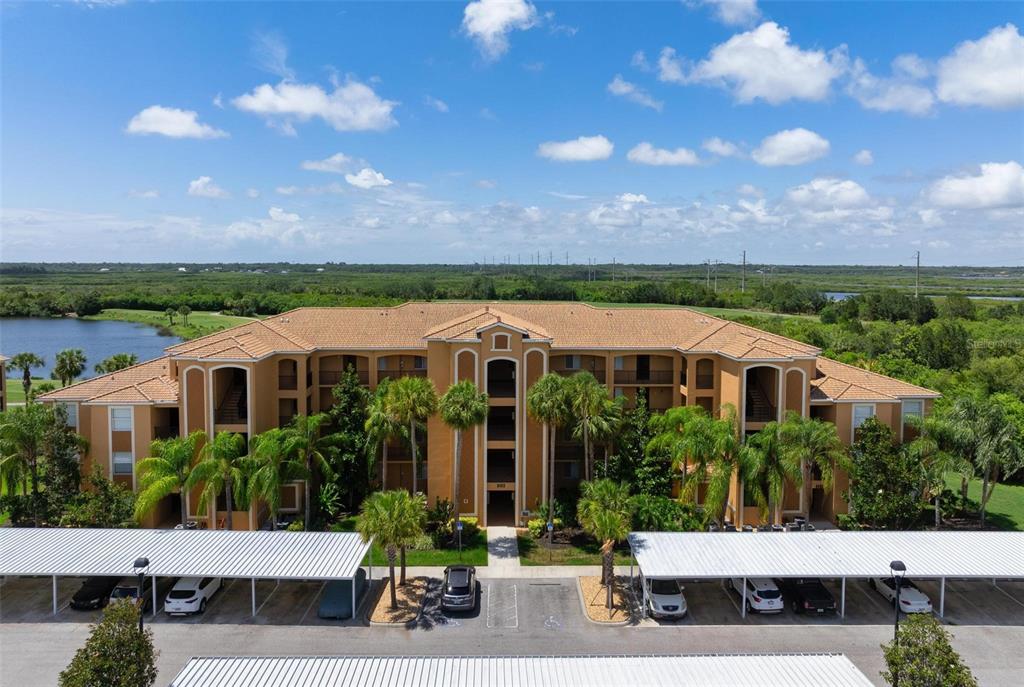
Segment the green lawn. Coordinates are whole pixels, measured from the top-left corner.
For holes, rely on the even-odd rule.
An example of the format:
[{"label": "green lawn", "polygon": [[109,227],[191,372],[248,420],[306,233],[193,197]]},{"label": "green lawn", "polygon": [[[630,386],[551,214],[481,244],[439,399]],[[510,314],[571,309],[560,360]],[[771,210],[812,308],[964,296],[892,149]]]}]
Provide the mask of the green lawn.
[{"label": "green lawn", "polygon": [[819,320],[816,315],[809,315],[776,313],[760,310],[729,308],[685,306],[691,309],[721,318],[726,319],[732,319],[738,317],[750,317],[762,319],[771,319],[776,317],[809,319],[815,321]]},{"label": "green lawn", "polygon": [[[549,549],[546,538],[537,539],[528,534],[517,536],[520,561],[521,565],[532,566],[559,565],[601,565],[600,545],[593,540],[575,541],[569,544],[557,543]],[[615,552],[615,565],[628,565],[631,561],[628,546],[619,546]]]},{"label": "green lawn", "polygon": [[[407,550],[407,566],[446,566],[460,563],[477,566],[487,565],[488,558],[486,532],[480,531],[470,540],[464,539],[461,556],[457,549],[441,549]],[[385,553],[376,543],[372,546],[370,554],[364,560],[362,565],[367,565],[372,561],[373,566],[387,566],[387,559]],[[355,517],[350,517],[339,522],[341,531],[355,531]]]},{"label": "green lawn", "polygon": [[[22,404],[26,401],[22,383],[22,379],[19,375],[18,377],[8,377],[6,389],[7,391],[7,402],[14,404]],[[33,388],[37,388],[39,384],[48,382],[53,384],[57,388],[62,388],[62,384],[57,380],[53,380],[35,377],[33,377],[32,382]]]},{"label": "green lawn", "polygon": [[[994,489],[987,508],[987,519],[990,524],[1006,530],[1024,531],[1024,486],[1004,484],[999,484]],[[968,487],[968,497],[976,509],[981,491],[981,479],[972,479]],[[960,478],[956,475],[947,475],[946,479],[947,487],[959,496]]]},{"label": "green lawn", "polygon": [[135,322],[163,328],[178,336],[187,339],[192,339],[252,321],[254,318],[226,315],[216,312],[195,311],[188,316],[188,325],[183,324],[180,316],[174,316],[174,325],[169,325],[169,320],[163,312],[133,309],[105,309],[97,315],[82,318],[93,320],[111,320]]}]

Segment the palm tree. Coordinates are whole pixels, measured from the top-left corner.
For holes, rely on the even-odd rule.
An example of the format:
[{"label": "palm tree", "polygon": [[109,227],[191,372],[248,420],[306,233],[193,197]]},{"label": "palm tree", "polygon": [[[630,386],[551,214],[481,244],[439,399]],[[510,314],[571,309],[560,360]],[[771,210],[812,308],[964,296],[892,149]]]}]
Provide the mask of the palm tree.
[{"label": "palm tree", "polygon": [[406,494],[407,498],[403,500],[403,510],[400,519],[404,526],[405,535],[401,542],[400,549],[400,585],[404,586],[406,582],[406,553],[409,546],[413,544],[418,537],[423,534],[427,522],[426,497],[423,493]]},{"label": "palm tree", "polygon": [[971,462],[956,452],[950,425],[946,422],[945,418],[933,415],[923,420],[917,417],[907,418],[918,432],[918,436],[910,443],[908,449],[920,464],[922,473],[923,493],[926,499],[934,501],[934,525],[937,530],[941,527],[941,497],[946,484],[945,478],[948,473],[958,473],[966,480],[973,474],[973,466]]},{"label": "palm tree", "polygon": [[415,428],[437,412],[438,404],[438,396],[432,380],[425,377],[413,377],[405,376],[389,384],[385,404],[388,413],[398,421],[408,426],[411,449],[413,473],[413,493],[419,492],[418,448]]},{"label": "palm tree", "polygon": [[133,366],[138,363],[138,357],[133,353],[117,353],[96,364],[94,367],[95,372],[99,374],[107,374]]},{"label": "palm tree", "polygon": [[782,450],[782,424],[772,421],[748,439],[742,450],[745,454],[744,466],[747,471],[742,477],[745,483],[756,486],[755,496],[763,519],[771,518],[772,523],[781,523],[781,508],[786,482],[789,481],[802,489],[802,474],[800,462]]},{"label": "palm tree", "polygon": [[33,522],[37,528],[41,525],[39,506],[40,463],[44,453],[44,444],[47,431],[53,420],[53,409],[50,405],[28,404],[23,407],[10,409],[0,415],[0,472],[7,481],[10,491],[19,480],[22,485],[22,496],[27,496],[29,483],[31,481]]},{"label": "palm tree", "polygon": [[357,520],[357,529],[366,543],[372,540],[383,549],[388,559],[391,602],[392,611],[397,608],[395,565],[398,553],[398,547],[409,541],[410,535],[422,521],[416,513],[416,507],[412,502],[419,503],[421,512],[426,503],[422,496],[415,499],[405,490],[394,490],[374,493],[363,500]]},{"label": "palm tree", "polygon": [[444,423],[455,431],[454,490],[454,522],[458,523],[460,519],[461,494],[460,490],[461,474],[461,460],[463,432],[485,422],[489,413],[488,397],[486,393],[479,392],[474,383],[467,379],[451,386],[439,401],[440,414]]},{"label": "palm tree", "polygon": [[70,384],[85,370],[86,362],[86,357],[81,349],[66,349],[59,352],[56,357],[56,362],[53,372],[60,381],[62,386],[66,386]]},{"label": "palm tree", "polygon": [[31,352],[23,352],[15,355],[10,359],[9,364],[12,369],[16,369],[22,371],[22,383],[26,399],[26,403],[31,403],[31,396],[30,392],[32,383],[31,378],[31,369],[37,367],[41,367],[45,365],[44,359]]},{"label": "palm tree", "polygon": [[[554,522],[554,485],[557,429],[568,422],[571,415],[567,379],[556,373],[546,373],[527,391],[527,412],[537,421],[544,424],[549,438],[549,469],[548,518],[549,524]],[[548,536],[551,542],[553,533],[549,531]]]},{"label": "palm tree", "polygon": [[405,426],[388,413],[387,402],[387,395],[390,379],[384,379],[378,385],[373,397],[367,407],[367,417],[364,428],[366,433],[366,449],[372,458],[380,450],[382,464],[386,470],[388,442],[394,438],[408,438]]},{"label": "palm tree", "polygon": [[244,470],[248,476],[248,493],[251,498],[265,501],[270,511],[271,529],[276,530],[279,510],[281,506],[281,492],[284,485],[292,480],[305,479],[308,485],[309,475],[302,463],[295,458],[294,439],[286,430],[274,428],[254,436],[251,442],[249,455],[244,461]]},{"label": "palm tree", "polygon": [[186,499],[188,481],[198,455],[199,446],[207,439],[204,431],[198,430],[185,437],[179,437],[163,440],[154,440],[150,446],[150,456],[140,461],[137,466],[140,477],[140,489],[135,506],[135,516],[138,521],[155,508],[159,502],[167,496],[176,492],[180,494],[181,525],[187,525],[188,511]]},{"label": "palm tree", "polygon": [[594,434],[601,434],[604,429],[603,424],[608,418],[603,415],[609,401],[607,388],[598,382],[590,372],[582,371],[571,376],[568,383],[570,403],[574,424],[573,432],[575,437],[581,438],[584,446],[585,467],[584,474],[586,480],[592,479]]},{"label": "palm tree", "polygon": [[705,480],[713,455],[713,448],[710,431],[712,419],[701,406],[670,407],[664,414],[652,416],[651,425],[654,435],[645,448],[648,455],[668,454],[672,460],[672,471],[681,473],[680,484],[680,499],[691,499],[695,497],[699,484]]},{"label": "palm tree", "polygon": [[319,469],[325,475],[331,475],[332,471],[329,462],[325,456],[326,450],[326,444],[320,433],[321,426],[327,422],[328,417],[325,413],[308,416],[299,415],[294,417],[291,423],[285,430],[288,436],[288,443],[295,456],[303,466],[307,477],[304,482],[304,527],[307,531],[311,529],[311,482],[313,478],[314,467]]},{"label": "palm tree", "polygon": [[602,444],[604,448],[604,474],[608,473],[609,456],[612,446],[621,433],[625,419],[624,405],[626,400],[624,396],[616,398],[606,398],[602,404],[599,413],[593,416],[590,431],[592,444]]},{"label": "palm tree", "polygon": [[[198,505],[200,511],[204,510],[212,503],[216,514],[217,499],[222,492],[225,494],[227,514],[226,529],[233,529],[233,514],[236,497],[241,504],[246,502],[244,464],[243,458],[246,454],[246,444],[242,435],[236,433],[222,432],[215,435],[212,441],[207,442],[201,449],[199,462],[193,467],[186,482],[186,489],[190,490],[199,484],[203,485]],[[215,521],[213,529],[217,529]]]},{"label": "palm tree", "polygon": [[174,316],[177,314],[174,308],[168,307],[165,311],[165,315],[168,319],[170,327],[174,325]]},{"label": "palm tree", "polygon": [[749,475],[749,456],[742,451],[742,443],[739,438],[736,410],[731,404],[724,404],[721,410],[723,418],[708,418],[707,423],[707,440],[712,455],[704,506],[705,514],[720,523],[724,523],[732,477],[736,473]]},{"label": "palm tree", "polygon": [[844,467],[848,460],[848,452],[839,437],[834,424],[815,418],[806,418],[790,411],[780,429],[780,446],[788,460],[797,462],[801,467],[802,474],[800,482],[804,497],[805,515],[809,515],[811,499],[807,491],[811,485],[812,469],[816,466],[821,476],[822,485],[826,491],[831,491],[834,481],[834,470],[836,466]]},{"label": "palm tree", "polygon": [[192,311],[190,307],[186,305],[182,305],[177,309],[178,314],[182,317],[183,325],[188,326],[188,318]]},{"label": "palm tree", "polygon": [[584,530],[602,542],[602,583],[607,589],[607,606],[610,612],[612,608],[614,577],[614,546],[628,535],[631,518],[628,485],[607,479],[581,483],[581,496],[577,508],[579,521]]}]

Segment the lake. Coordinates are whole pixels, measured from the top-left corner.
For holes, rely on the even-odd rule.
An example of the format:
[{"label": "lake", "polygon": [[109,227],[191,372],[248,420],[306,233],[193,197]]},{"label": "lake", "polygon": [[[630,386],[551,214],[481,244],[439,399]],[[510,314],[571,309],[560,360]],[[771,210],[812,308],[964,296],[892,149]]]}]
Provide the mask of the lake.
[{"label": "lake", "polygon": [[[180,337],[162,334],[154,327],[131,322],[82,320],[73,318],[0,318],[0,352],[9,357],[21,352],[33,352],[45,359],[46,367],[32,369],[33,376],[49,378],[58,351],[70,348],[82,349],[87,359],[87,368],[82,377],[94,376],[93,366],[111,355],[118,353],[134,353],[140,362],[160,356],[165,348],[183,341]],[[17,372],[7,370],[8,377],[20,376]]]},{"label": "lake", "polygon": [[[996,296],[970,295],[966,298],[973,300],[990,300],[997,301],[1018,302],[1024,300],[1024,297],[1014,296]],[[859,293],[853,292],[824,292],[825,296],[833,300],[840,301],[860,295]]]}]

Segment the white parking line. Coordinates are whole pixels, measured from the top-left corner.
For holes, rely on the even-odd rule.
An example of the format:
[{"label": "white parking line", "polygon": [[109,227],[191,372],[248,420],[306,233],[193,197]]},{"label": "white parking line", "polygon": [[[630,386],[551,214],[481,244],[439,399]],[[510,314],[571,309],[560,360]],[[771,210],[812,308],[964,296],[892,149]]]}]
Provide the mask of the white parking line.
[{"label": "white parking line", "polygon": [[[312,608],[316,604],[325,588],[326,582],[322,582],[313,598],[307,607],[301,619],[300,618],[299,624],[304,624],[307,616]],[[353,613],[354,615],[357,609],[353,609]]]},{"label": "white parking line", "polygon": [[512,586],[513,598],[513,607],[514,619],[513,623],[510,627],[514,629],[518,629],[518,608],[517,587],[514,583]]},{"label": "white parking line", "polygon": [[270,592],[260,605],[257,607],[255,615],[259,615],[262,609],[269,601],[280,585],[279,579],[275,584],[274,588]]}]

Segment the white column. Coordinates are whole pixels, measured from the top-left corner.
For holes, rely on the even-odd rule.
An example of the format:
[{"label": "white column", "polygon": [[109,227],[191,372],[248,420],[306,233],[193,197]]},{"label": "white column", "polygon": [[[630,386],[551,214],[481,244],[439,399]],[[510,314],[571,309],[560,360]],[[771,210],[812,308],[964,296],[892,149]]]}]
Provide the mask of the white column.
[{"label": "white column", "polygon": [[256,615],[256,595],[255,578],[251,578],[251,608],[252,616],[255,617]]},{"label": "white column", "polygon": [[352,618],[356,618],[356,584],[357,576],[351,579],[351,586],[352,614]]},{"label": "white column", "polygon": [[52,578],[52,611],[55,616],[58,612],[57,603],[57,576],[53,575]]},{"label": "white column", "polygon": [[945,587],[945,577],[940,578],[940,601],[939,616],[944,618],[944,609]]},{"label": "white column", "polygon": [[151,617],[155,618],[158,612],[157,601],[157,577],[154,575],[152,579],[152,602]]},{"label": "white column", "polygon": [[743,584],[742,585],[743,590],[742,594],[741,617],[744,618],[746,617],[746,603],[747,597],[746,576],[742,580]]},{"label": "white column", "polygon": [[845,618],[845,610],[846,588],[846,579],[844,576],[841,580],[841,604],[840,611],[841,617]]}]

